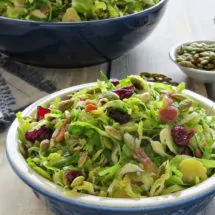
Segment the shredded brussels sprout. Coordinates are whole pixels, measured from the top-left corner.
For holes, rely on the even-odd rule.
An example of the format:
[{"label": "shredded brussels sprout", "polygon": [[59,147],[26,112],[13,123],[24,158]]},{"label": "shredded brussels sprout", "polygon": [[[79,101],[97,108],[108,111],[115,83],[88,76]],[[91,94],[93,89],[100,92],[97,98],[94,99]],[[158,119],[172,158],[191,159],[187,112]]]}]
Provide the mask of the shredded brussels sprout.
[{"label": "shredded brussels sprout", "polygon": [[[57,98],[48,104],[38,107],[36,113],[31,116],[23,117],[21,113],[17,113],[19,125],[18,129],[19,149],[31,169],[47,179],[64,188],[66,192],[73,193],[77,192],[106,197],[125,198],[142,198],[168,194],[183,190],[204,181],[214,173],[215,165],[214,141],[215,137],[215,116],[208,116],[205,110],[196,102],[183,93],[184,82],[177,87],[161,83],[148,84],[143,78],[136,76],[129,76],[122,80],[114,81],[109,80],[103,75],[105,82],[98,81],[94,86],[85,88],[70,94],[63,98]],[[185,108],[179,108],[183,99],[193,101]],[[99,10],[106,8],[105,4],[98,3]],[[142,98],[147,92],[147,99]]]}]

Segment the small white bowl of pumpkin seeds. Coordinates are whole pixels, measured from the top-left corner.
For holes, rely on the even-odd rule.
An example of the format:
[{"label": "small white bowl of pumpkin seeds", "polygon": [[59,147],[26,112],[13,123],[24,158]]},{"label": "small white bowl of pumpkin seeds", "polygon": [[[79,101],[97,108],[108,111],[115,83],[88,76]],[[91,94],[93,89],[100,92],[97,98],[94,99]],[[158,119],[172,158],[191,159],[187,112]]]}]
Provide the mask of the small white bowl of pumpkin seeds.
[{"label": "small white bowl of pumpkin seeds", "polygon": [[175,46],[171,49],[169,54],[172,61],[188,76],[201,82],[207,83],[211,83],[215,82],[215,41],[211,41],[203,40],[205,41],[200,40],[202,41],[196,41],[181,43]]}]

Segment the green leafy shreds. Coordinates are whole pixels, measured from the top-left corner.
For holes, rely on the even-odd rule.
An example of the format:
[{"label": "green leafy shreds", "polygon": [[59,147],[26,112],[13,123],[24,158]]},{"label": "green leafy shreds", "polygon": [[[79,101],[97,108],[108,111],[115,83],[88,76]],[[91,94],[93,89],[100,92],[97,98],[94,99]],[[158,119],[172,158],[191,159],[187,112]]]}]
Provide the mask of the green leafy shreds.
[{"label": "green leafy shreds", "polygon": [[[44,106],[52,111],[45,115],[44,119],[37,121],[35,112],[32,117],[23,117],[21,112],[16,114],[19,124],[18,131],[19,149],[25,158],[30,168],[39,174],[72,193],[78,192],[101,196],[110,197],[137,198],[170,194],[200,183],[207,178],[213,175],[215,171],[215,117],[207,115],[206,111],[195,101],[183,92],[186,84],[182,83],[176,87],[162,83],[148,84],[147,88],[148,100],[144,100],[144,93],[136,90],[130,97],[122,99],[116,97],[112,98],[104,97],[108,92],[125,87],[130,86],[140,79],[135,76],[125,78],[116,86],[102,73],[103,82],[99,80],[92,86],[70,93],[70,97],[73,101],[73,105],[62,111],[59,107],[62,101],[59,97]],[[73,6],[82,12],[82,16],[93,16],[100,11],[102,16],[106,16],[106,10],[111,9],[113,13],[119,13],[123,3],[117,8],[106,1],[96,1],[95,8],[90,8],[94,1],[88,1],[86,9],[84,0],[75,0]],[[41,150],[41,141],[37,140],[33,143],[26,140],[25,133],[30,130],[38,129],[44,125],[54,130],[51,140],[44,140],[49,145],[46,151]],[[178,118],[172,123],[161,122],[159,112],[166,105],[163,97],[165,93],[172,99],[173,105],[178,112]],[[176,144],[171,131],[174,126],[183,126],[186,131],[195,131],[187,146],[182,147]],[[178,107],[184,99],[192,100],[192,105],[182,110]],[[67,179],[67,173],[76,171],[82,176],[74,178],[72,182]],[[63,131],[62,126],[64,126],[63,140],[58,143],[55,138]],[[129,120],[122,123],[116,119],[129,115]],[[95,106],[94,110],[86,110],[88,104]],[[185,148],[188,155],[183,155]],[[136,6],[141,5],[138,0]],[[149,0],[144,4],[151,4]],[[67,126],[63,124],[68,121]],[[61,4],[59,0],[57,4]]]},{"label": "green leafy shreds", "polygon": [[[107,84],[107,88],[110,89],[114,88],[113,87],[112,83],[110,81],[107,77],[103,72],[100,72],[102,78],[105,82]],[[101,83],[99,80],[97,81],[100,86],[101,84]],[[103,7],[104,6],[104,4],[106,9],[106,5],[104,3]],[[102,2],[98,3],[101,4],[102,4]]]},{"label": "green leafy shreds", "polygon": [[32,123],[32,119],[30,117],[26,118],[24,118],[22,117],[22,113],[20,112],[19,111],[16,115],[19,125],[18,130],[18,137],[21,142],[25,143],[26,141],[25,137],[24,136],[26,131],[33,129],[31,128],[33,127],[31,121]]},{"label": "green leafy shreds", "polygon": [[129,77],[128,77],[126,78],[125,78],[121,80],[120,81],[119,85],[117,85],[117,88],[119,88],[132,85],[131,81]]},{"label": "green leafy shreds", "polygon": [[119,170],[119,165],[118,163],[116,164],[115,165],[111,167],[107,167],[102,170],[97,174],[101,177],[105,176],[105,178],[103,178],[104,181],[109,180],[112,178],[114,178],[114,177]]},{"label": "green leafy shreds", "polygon": [[169,92],[173,92],[174,91],[172,86],[170,85],[165,84],[161,83],[155,83],[154,86],[153,84],[151,88],[154,89],[156,89],[154,90],[161,92],[159,91],[165,90]]},{"label": "green leafy shreds", "polygon": [[44,169],[38,166],[33,162],[29,159],[28,162],[29,167],[31,168],[40,175],[49,180],[52,181],[52,178],[48,171],[47,171]]},{"label": "green leafy shreds", "polygon": [[92,129],[99,133],[102,136],[109,137],[107,133],[104,131],[86,122],[76,121],[77,122],[72,122],[70,125],[69,129],[69,133],[72,135],[78,136],[85,135],[83,136],[88,136],[90,137],[92,130]]},{"label": "green leafy shreds", "polygon": [[150,196],[158,196],[163,191],[165,187],[165,183],[170,177],[171,172],[168,160],[164,165],[165,167],[164,172],[153,184],[150,190]]},{"label": "green leafy shreds", "polygon": [[185,188],[186,190],[186,187],[178,185],[174,185],[170,186],[164,189],[161,193],[162,195],[166,195],[180,191],[184,190]]},{"label": "green leafy shreds", "polygon": [[[0,5],[0,15],[5,17],[22,19],[31,20],[59,21],[83,21],[105,19],[110,18],[114,18],[134,13],[139,12],[152,6],[158,3],[158,0],[154,1],[124,1],[96,0],[74,0],[70,1],[52,0],[13,0],[9,1],[7,0],[3,0]],[[66,9],[72,9],[73,12],[68,14]],[[64,15],[67,14],[67,16]]]},{"label": "green leafy shreds", "polygon": [[181,83],[176,87],[175,92],[180,93],[185,89],[185,83],[183,82]]}]

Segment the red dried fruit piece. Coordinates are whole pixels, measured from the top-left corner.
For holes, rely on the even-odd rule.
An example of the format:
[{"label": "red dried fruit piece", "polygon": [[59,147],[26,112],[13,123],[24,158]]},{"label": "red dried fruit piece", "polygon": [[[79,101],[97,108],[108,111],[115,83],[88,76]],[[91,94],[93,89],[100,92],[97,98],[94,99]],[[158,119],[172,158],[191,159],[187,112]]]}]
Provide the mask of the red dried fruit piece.
[{"label": "red dried fruit piece", "polygon": [[79,100],[82,101],[86,101],[87,99],[88,98],[83,98],[79,97]]},{"label": "red dried fruit piece", "polygon": [[165,96],[170,97],[168,98],[172,99],[172,96],[173,92],[161,92],[161,98],[163,98]]},{"label": "red dried fruit piece", "polygon": [[172,123],[176,120],[178,116],[178,112],[176,108],[171,106],[167,106],[169,107],[161,108],[159,111],[159,116],[160,120],[166,123]]},{"label": "red dried fruit piece", "polygon": [[194,133],[194,130],[192,129],[189,130],[191,131],[186,131],[184,127],[182,126],[176,126],[172,128],[171,133],[173,138],[175,142],[178,146],[187,146],[189,142],[191,137],[193,137]]},{"label": "red dried fruit piece", "polygon": [[181,153],[181,154],[186,155],[192,155],[192,154],[191,150],[187,147],[185,147]]},{"label": "red dried fruit piece", "polygon": [[87,106],[86,104],[85,110],[86,112],[90,112],[94,110],[97,110],[97,105],[95,104],[88,104]]},{"label": "red dried fruit piece", "polygon": [[133,95],[134,91],[134,86],[132,85],[130,86],[129,86],[121,88],[114,90],[112,91],[115,93],[119,96],[122,101],[124,98],[129,98]]},{"label": "red dried fruit piece", "polygon": [[172,98],[168,97],[168,95],[165,95],[165,97],[164,95],[162,99],[164,103],[165,108],[166,107],[168,107],[172,105],[173,103],[173,102]]},{"label": "red dried fruit piece", "polygon": [[143,148],[137,148],[133,150],[133,157],[136,159],[141,163],[143,163],[146,168],[150,167],[151,165],[151,161],[150,159],[145,152]]},{"label": "red dried fruit piece", "polygon": [[39,121],[44,118],[45,114],[47,114],[51,112],[52,111],[46,108],[41,107],[43,106],[38,106],[37,109],[37,121]]},{"label": "red dried fruit piece", "polygon": [[33,143],[38,140],[39,141],[41,141],[45,139],[50,139],[53,133],[53,130],[49,128],[44,125],[45,126],[43,126],[38,129],[27,131],[25,134],[25,138],[29,141]]},{"label": "red dried fruit piece", "polygon": [[123,124],[129,122],[131,118],[131,116],[127,113],[122,112],[122,111],[111,108],[108,108],[107,111],[107,115],[111,118],[115,120],[115,121],[121,123],[119,124]]},{"label": "red dried fruit piece", "polygon": [[74,179],[78,177],[83,175],[81,171],[73,170],[69,171],[66,173],[66,178],[69,183],[72,183]]},{"label": "red dried fruit piece", "polygon": [[115,86],[116,86],[121,82],[117,79],[110,79],[110,82]]},{"label": "red dried fruit piece", "polygon": [[104,101],[102,101],[100,102],[102,106],[103,106],[108,102]]},{"label": "red dried fruit piece", "polygon": [[67,125],[69,121],[67,118],[64,123],[62,125],[60,129],[60,131],[56,138],[54,139],[58,142],[59,142],[63,140],[64,138],[64,133],[65,135]]},{"label": "red dried fruit piece", "polygon": [[207,143],[205,140],[202,144],[202,147],[204,147],[208,144]]},{"label": "red dried fruit piece", "polygon": [[195,157],[200,158],[202,158],[202,154],[200,150],[197,148],[194,150],[194,153]]},{"label": "red dried fruit piece", "polygon": [[43,6],[45,7],[41,7],[40,10],[41,12],[46,14],[47,13],[50,11],[49,7]]}]

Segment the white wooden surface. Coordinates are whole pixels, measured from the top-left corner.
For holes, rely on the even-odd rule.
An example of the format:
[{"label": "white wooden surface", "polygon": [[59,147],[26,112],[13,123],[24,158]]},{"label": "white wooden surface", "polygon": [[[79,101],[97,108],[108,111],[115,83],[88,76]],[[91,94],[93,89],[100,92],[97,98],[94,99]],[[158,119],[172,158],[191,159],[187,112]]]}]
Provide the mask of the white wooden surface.
[{"label": "white wooden surface", "polygon": [[[157,29],[152,33],[150,37],[132,51],[120,58],[114,61],[112,65],[111,77],[122,78],[129,74],[139,73],[145,71],[159,73],[163,73],[171,77],[177,81],[188,81],[185,75],[169,60],[168,51],[174,44],[188,40],[209,39],[215,40],[215,26],[214,22],[215,14],[215,0],[170,0],[167,10]],[[13,172],[9,165],[5,155],[5,143],[6,131],[0,134],[0,215],[52,215],[40,201],[36,199],[30,188],[27,187]],[[24,103],[27,104],[46,94],[19,79],[17,77],[5,72],[4,74],[18,101],[14,109],[20,108]],[[59,76],[56,71],[52,71],[46,72],[45,77],[58,83],[58,88],[63,88],[67,86],[95,80],[98,76],[99,67],[94,67],[89,69],[94,71],[86,75],[87,68],[70,73],[69,69],[67,72]],[[215,215],[215,199],[205,210],[197,215]],[[206,95],[204,87],[190,80],[193,89]]]},{"label": "white wooden surface", "polygon": [[162,73],[167,75],[178,81],[182,81],[186,80],[186,76],[179,69],[169,58],[169,50],[175,44],[187,41],[208,39],[211,40],[215,40],[215,25],[214,21],[215,15],[215,0],[170,0],[168,6],[167,10],[158,26],[152,34],[142,43],[137,47],[122,57],[114,61],[112,68],[112,73],[117,78],[121,78],[128,74],[144,72]]}]

